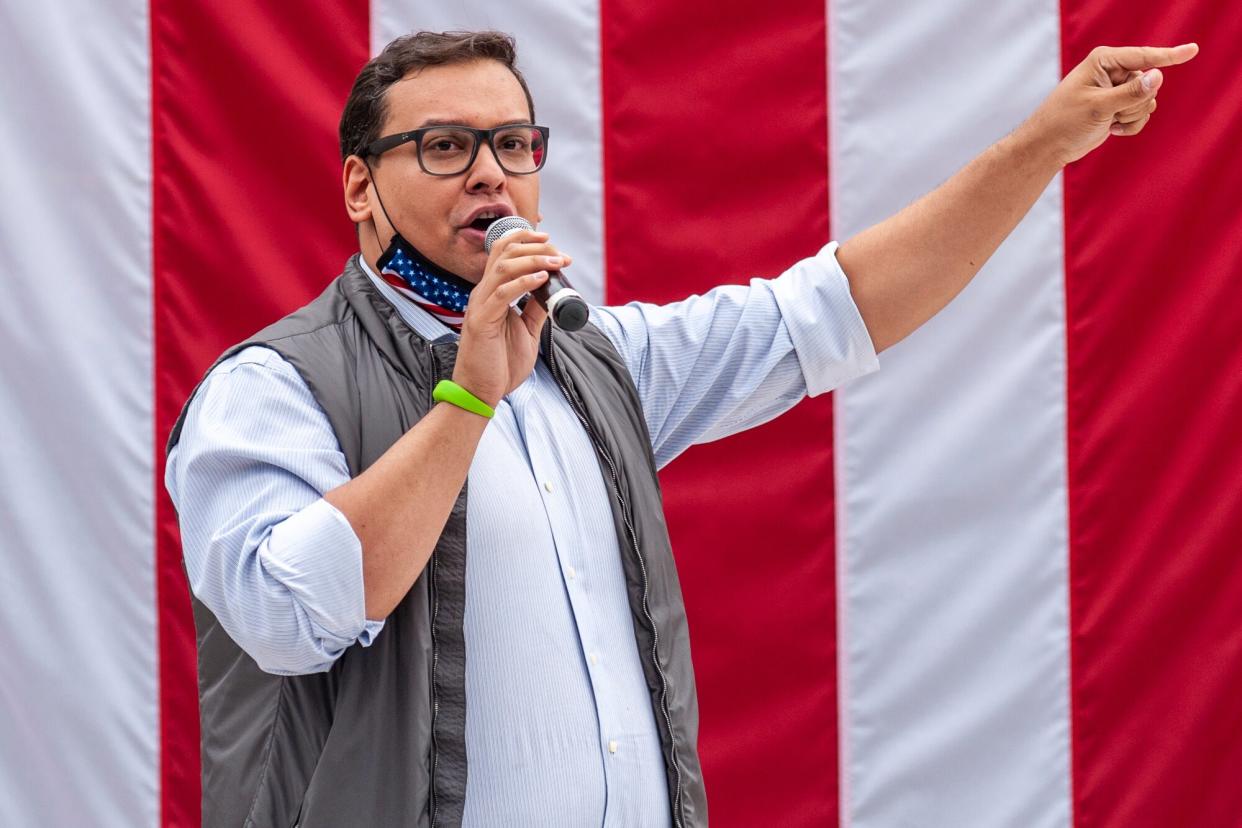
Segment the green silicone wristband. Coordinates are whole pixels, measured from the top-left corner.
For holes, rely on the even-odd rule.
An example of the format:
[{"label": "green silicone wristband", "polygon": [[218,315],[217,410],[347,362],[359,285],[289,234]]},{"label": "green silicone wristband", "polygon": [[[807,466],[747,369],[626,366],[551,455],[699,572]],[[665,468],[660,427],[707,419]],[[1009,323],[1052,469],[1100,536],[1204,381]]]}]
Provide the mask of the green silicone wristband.
[{"label": "green silicone wristband", "polygon": [[433,399],[440,402],[446,402],[468,411],[490,419],[494,416],[494,409],[459,385],[449,380],[441,380],[433,390]]}]

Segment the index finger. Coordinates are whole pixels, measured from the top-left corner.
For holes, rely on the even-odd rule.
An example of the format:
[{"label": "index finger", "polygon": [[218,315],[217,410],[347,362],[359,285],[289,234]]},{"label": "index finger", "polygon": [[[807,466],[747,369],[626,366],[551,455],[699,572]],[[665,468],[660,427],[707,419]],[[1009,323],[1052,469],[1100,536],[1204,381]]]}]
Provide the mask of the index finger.
[{"label": "index finger", "polygon": [[1100,56],[1102,60],[1111,62],[1119,68],[1132,71],[1169,66],[1185,63],[1197,55],[1199,48],[1196,43],[1188,43],[1173,47],[1104,47]]},{"label": "index finger", "polygon": [[541,242],[547,241],[549,237],[548,233],[531,228],[513,231],[506,233],[495,241],[491,246],[489,258],[496,256],[511,244],[519,244]]},{"label": "index finger", "polygon": [[479,284],[488,281],[488,274],[495,271],[494,264],[511,244],[517,244],[547,241],[549,234],[536,230],[521,230],[509,233],[496,240],[491,246],[484,274]]}]

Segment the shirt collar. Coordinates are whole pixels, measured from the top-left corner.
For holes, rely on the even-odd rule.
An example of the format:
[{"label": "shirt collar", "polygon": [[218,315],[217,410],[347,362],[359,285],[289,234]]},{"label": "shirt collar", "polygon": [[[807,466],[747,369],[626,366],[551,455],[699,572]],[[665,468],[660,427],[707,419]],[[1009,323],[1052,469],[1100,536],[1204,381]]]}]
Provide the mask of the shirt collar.
[{"label": "shirt collar", "polygon": [[406,324],[418,334],[429,342],[436,342],[442,339],[455,341],[460,336],[429,313],[401,294],[377,276],[372,270],[362,254],[358,254],[357,258],[359,265],[380,293],[396,310]]}]

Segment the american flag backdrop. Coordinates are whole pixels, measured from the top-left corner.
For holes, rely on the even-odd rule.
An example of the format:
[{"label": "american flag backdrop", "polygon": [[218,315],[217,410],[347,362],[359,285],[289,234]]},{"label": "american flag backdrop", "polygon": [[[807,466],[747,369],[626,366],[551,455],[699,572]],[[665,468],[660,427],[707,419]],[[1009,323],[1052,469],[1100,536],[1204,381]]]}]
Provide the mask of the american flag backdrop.
[{"label": "american flag backdrop", "polygon": [[1115,139],[1059,176],[973,284],[938,317],[881,357],[881,370],[751,432],[691,450],[663,473],[665,500],[688,608],[703,717],[700,744],[714,826],[998,827],[1242,826],[1242,13],[1235,0],[788,0],[759,4],[737,0],[327,0],[297,4],[147,0],[0,0],[0,424],[0,826],[190,826],[198,823],[198,735],[194,637],[173,512],[162,485],[164,441],[189,390],[221,350],[316,295],[357,245],[343,208],[335,126],[356,70],[389,39],[415,29],[498,28],[515,34],[541,122],[552,127],[541,205],[554,243],[574,256],[574,284],[595,302],[666,301],[767,274],[892,214],[1015,126],[1094,45],[1200,43],[1196,61],[1167,70],[1158,113],[1138,138]]}]

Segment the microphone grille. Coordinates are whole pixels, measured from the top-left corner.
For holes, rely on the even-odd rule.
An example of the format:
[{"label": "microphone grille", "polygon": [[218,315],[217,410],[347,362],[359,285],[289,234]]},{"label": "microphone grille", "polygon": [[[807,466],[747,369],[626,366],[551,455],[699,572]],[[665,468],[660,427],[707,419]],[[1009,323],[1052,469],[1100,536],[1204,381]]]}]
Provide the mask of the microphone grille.
[{"label": "microphone grille", "polygon": [[518,231],[534,229],[532,225],[525,219],[520,216],[505,216],[497,219],[490,224],[486,232],[484,243],[484,251],[490,254],[491,249],[495,242],[505,236]]}]

